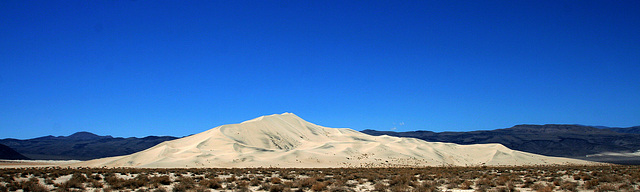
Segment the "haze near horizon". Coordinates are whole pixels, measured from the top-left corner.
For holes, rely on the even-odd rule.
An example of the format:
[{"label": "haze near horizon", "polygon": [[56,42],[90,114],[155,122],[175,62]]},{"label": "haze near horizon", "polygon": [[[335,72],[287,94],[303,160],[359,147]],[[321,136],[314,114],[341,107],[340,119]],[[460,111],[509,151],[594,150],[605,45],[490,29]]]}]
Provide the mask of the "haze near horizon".
[{"label": "haze near horizon", "polygon": [[0,1],[0,91],[0,138],[26,139],[48,135],[68,135],[81,131],[117,137],[142,137],[150,135],[184,136],[205,131],[220,125],[238,123],[258,116],[291,112],[322,126],[399,131],[426,130],[439,132],[505,128],[518,124],[576,124],[627,127],[640,125],[640,35],[640,1],[541,1],[535,2],[477,1],[378,1],[356,2],[332,1],[163,1],[66,1]]}]

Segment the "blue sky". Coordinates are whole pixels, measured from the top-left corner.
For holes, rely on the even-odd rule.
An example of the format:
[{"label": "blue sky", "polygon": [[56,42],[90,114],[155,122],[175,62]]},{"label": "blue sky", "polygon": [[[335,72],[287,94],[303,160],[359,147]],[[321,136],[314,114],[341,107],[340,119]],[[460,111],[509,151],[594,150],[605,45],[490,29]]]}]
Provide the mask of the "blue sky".
[{"label": "blue sky", "polygon": [[263,115],[291,112],[313,123],[330,127],[406,131],[412,130],[461,131],[504,128],[519,124],[543,124],[554,123],[617,126],[640,126],[640,1],[111,1],[21,1],[7,0],[0,3],[0,138],[29,138],[48,135],[68,135],[78,131],[90,131],[101,135],[130,136],[166,135],[181,136],[198,133],[223,124],[237,123]]}]

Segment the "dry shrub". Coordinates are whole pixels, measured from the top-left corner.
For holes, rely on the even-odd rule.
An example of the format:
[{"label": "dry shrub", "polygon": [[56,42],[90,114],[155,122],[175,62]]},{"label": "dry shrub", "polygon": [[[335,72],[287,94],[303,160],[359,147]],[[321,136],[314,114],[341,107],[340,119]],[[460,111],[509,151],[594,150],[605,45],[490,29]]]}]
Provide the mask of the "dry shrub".
[{"label": "dry shrub", "polygon": [[50,185],[51,185],[55,184],[54,180],[50,178],[46,178],[48,179],[45,179],[45,184]]},{"label": "dry shrub", "polygon": [[599,183],[597,179],[593,179],[595,180],[589,180],[584,183],[584,188],[587,189],[593,189],[599,185]]},{"label": "dry shrub", "polygon": [[221,180],[217,178],[212,178],[214,179],[204,179],[200,181],[199,182],[198,184],[203,187],[207,188],[216,189],[222,188],[222,185],[220,184]]},{"label": "dry shrub", "polygon": [[73,188],[80,189],[84,189],[84,182],[88,181],[87,180],[87,178],[83,175],[79,173],[74,173],[70,179],[62,184],[56,185],[58,188],[67,189]]},{"label": "dry shrub", "polygon": [[511,190],[508,188],[504,186],[499,186],[501,187],[497,187],[490,190],[490,192],[511,192],[514,190]]},{"label": "dry shrub", "polygon": [[44,192],[49,191],[45,186],[39,183],[39,180],[33,177],[28,180],[29,181],[24,181],[19,184],[20,188],[24,191],[39,192]]},{"label": "dry shrub", "polygon": [[554,188],[552,185],[545,185],[538,183],[533,185],[532,185],[531,189],[536,191],[537,192],[552,192]]},{"label": "dry shrub", "polygon": [[501,186],[507,185],[505,184],[510,181],[511,181],[511,178],[508,176],[503,176],[505,175],[497,177],[496,181],[496,185]]},{"label": "dry shrub", "polygon": [[276,177],[271,177],[270,180],[271,183],[274,184],[281,184],[282,182],[282,180],[280,178]]},{"label": "dry shrub", "polygon": [[477,180],[475,184],[477,185],[475,186],[482,186],[491,187],[496,185],[490,180],[492,179],[486,178],[481,178]]},{"label": "dry shrub", "polygon": [[249,183],[250,186],[257,186],[261,184],[262,182],[262,181],[255,177],[251,179]]},{"label": "dry shrub", "polygon": [[460,184],[460,189],[471,189],[473,184],[474,183],[468,180],[465,181]]},{"label": "dry shrub", "polygon": [[168,192],[168,190],[164,187],[160,187],[155,189],[151,192]]},{"label": "dry shrub", "polygon": [[283,185],[277,184],[273,184],[275,185],[271,185],[269,189],[270,192],[280,192],[284,191],[285,187]]},{"label": "dry shrub", "polygon": [[400,184],[396,184],[396,185],[390,187],[390,190],[394,192],[396,192],[409,191],[410,187],[407,185]]},{"label": "dry shrub", "polygon": [[605,183],[607,184],[604,184],[597,186],[595,190],[593,191],[596,192],[601,192],[614,191],[618,191],[618,188],[614,185],[609,183]]},{"label": "dry shrub", "polygon": [[230,183],[236,181],[237,179],[235,175],[230,176],[232,177],[226,178],[226,182]]},{"label": "dry shrub", "polygon": [[165,175],[161,176],[156,176],[149,178],[151,184],[158,184],[167,185],[171,184],[171,180],[169,176],[168,175]]},{"label": "dry shrub", "polygon": [[340,187],[334,187],[328,190],[331,192],[352,192],[356,191],[348,187],[342,186],[338,186]]},{"label": "dry shrub", "polygon": [[632,190],[633,188],[633,184],[628,181],[627,181],[623,183],[618,186],[618,190],[623,191],[634,191]]},{"label": "dry shrub", "polygon": [[194,180],[190,177],[186,177],[182,176],[176,180],[179,182],[175,185],[174,186],[173,191],[176,192],[184,192],[191,189],[195,188],[195,184]]},{"label": "dry shrub", "polygon": [[382,192],[387,190],[387,186],[384,184],[380,182],[376,183],[374,186],[374,190],[376,191],[380,191]]},{"label": "dry shrub", "polygon": [[312,178],[305,178],[298,181],[298,187],[301,188],[310,188],[315,184],[317,183],[316,179]]},{"label": "dry shrub", "polygon": [[311,190],[316,191],[321,191],[325,190],[328,184],[326,183],[328,182],[317,182],[311,186]]},{"label": "dry shrub", "polygon": [[574,192],[577,191],[578,184],[574,182],[563,182],[560,186],[560,187],[562,190]]},{"label": "dry shrub", "polygon": [[93,181],[89,182],[89,187],[96,188],[103,188],[103,184],[100,182],[96,180],[91,180]]}]

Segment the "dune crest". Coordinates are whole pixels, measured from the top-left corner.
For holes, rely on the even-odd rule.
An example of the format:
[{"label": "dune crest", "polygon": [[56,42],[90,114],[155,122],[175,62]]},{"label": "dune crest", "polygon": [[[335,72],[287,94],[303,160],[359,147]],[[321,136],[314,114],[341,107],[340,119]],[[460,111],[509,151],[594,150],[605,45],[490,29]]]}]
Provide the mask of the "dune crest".
[{"label": "dune crest", "polygon": [[79,166],[102,167],[228,167],[373,167],[396,166],[464,166],[487,165],[540,165],[563,164],[592,164],[591,162],[573,159],[543,156],[509,149],[500,144],[459,145],[451,143],[431,142],[410,138],[403,138],[387,136],[371,136],[348,128],[327,128],[306,121],[292,113],[284,113],[260,117],[237,124],[223,125],[198,134],[162,143],[140,152],[129,155],[92,160],[75,164]]}]

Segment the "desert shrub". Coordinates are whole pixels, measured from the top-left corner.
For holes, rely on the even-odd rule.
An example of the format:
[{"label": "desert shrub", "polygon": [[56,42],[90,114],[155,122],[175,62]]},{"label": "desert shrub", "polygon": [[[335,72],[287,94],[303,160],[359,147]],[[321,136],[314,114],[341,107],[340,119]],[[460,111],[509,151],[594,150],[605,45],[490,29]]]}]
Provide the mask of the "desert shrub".
[{"label": "desert shrub", "polygon": [[490,187],[488,187],[485,185],[480,185],[482,186],[477,186],[477,188],[473,191],[478,192],[487,192],[489,188]]},{"label": "desert shrub", "polygon": [[287,181],[283,182],[283,185],[288,188],[292,188],[296,187],[294,182],[290,181]]},{"label": "desert shrub", "polygon": [[262,183],[258,189],[260,190],[264,190],[266,191],[270,190],[271,186],[271,184],[267,183]]},{"label": "desert shrub", "polygon": [[578,184],[574,182],[564,182],[560,185],[560,189],[564,190],[565,191],[570,191],[575,192],[573,191],[578,191],[577,188]]},{"label": "desert shrub", "polygon": [[102,176],[99,174],[93,174],[88,177],[93,180],[98,180],[98,181],[102,180]]},{"label": "desert shrub", "polygon": [[151,192],[168,192],[168,190],[164,187],[160,187],[155,189]]},{"label": "desert shrub", "polygon": [[315,179],[311,178],[305,178],[298,181],[298,187],[301,188],[311,188],[317,181]]},{"label": "desert shrub", "polygon": [[488,191],[493,192],[511,192],[513,191],[508,188],[504,186],[501,186],[494,188]]},{"label": "desert shrub", "polygon": [[80,189],[84,189],[84,181],[85,183],[88,179],[82,174],[78,173],[74,173],[70,179],[64,183],[55,185],[57,187],[63,189],[68,189],[73,188]]},{"label": "desert shrub", "polygon": [[255,177],[251,179],[249,183],[250,186],[257,186],[261,184],[263,182],[257,178],[256,179]]},{"label": "desert shrub", "polygon": [[171,180],[169,176],[168,175],[164,175],[162,176],[158,176],[150,177],[149,180],[151,184],[158,184],[167,185],[171,184]]},{"label": "desert shrub", "polygon": [[338,186],[340,187],[333,187],[328,190],[331,192],[353,192],[356,191],[348,187],[342,186]]},{"label": "desert shrub", "polygon": [[495,180],[496,185],[501,186],[507,185],[505,184],[510,181],[511,181],[511,178],[508,176],[502,175],[504,176],[501,176],[497,177],[496,182]]},{"label": "desert shrub", "polygon": [[[426,181],[422,183],[422,185],[415,186],[412,191],[417,192],[435,192],[440,191],[438,188],[439,183],[432,181]],[[395,188],[392,187],[392,191],[401,190],[406,191],[409,189]]]},{"label": "desert shrub", "polygon": [[628,181],[623,183],[618,186],[618,190],[623,191],[632,191],[633,187],[633,184]]},{"label": "desert shrub", "polygon": [[20,184],[23,191],[38,192],[44,192],[49,191],[45,186],[39,183],[39,180],[33,177],[26,181],[25,181]]},{"label": "desert shrub", "polygon": [[236,181],[237,179],[235,175],[231,175],[233,176],[226,178],[226,182],[230,183]]},{"label": "desert shrub", "polygon": [[284,191],[285,187],[283,185],[277,184],[273,184],[275,185],[271,185],[269,189],[270,192],[280,192]]},{"label": "desert shrub", "polygon": [[89,187],[96,188],[103,188],[103,184],[100,182],[96,180],[93,180],[89,182]]},{"label": "desert shrub", "polygon": [[522,188],[528,188],[532,187],[532,186],[535,182],[530,178],[525,178],[524,182],[523,183]]},{"label": "desert shrub", "polygon": [[374,190],[377,191],[383,192],[387,190],[387,186],[384,184],[380,182],[379,182],[375,184],[374,185]]},{"label": "desert shrub", "polygon": [[182,176],[177,179],[178,182],[174,187],[173,191],[176,192],[181,192],[189,190],[195,188],[195,184],[194,180],[190,177],[189,177]]},{"label": "desert shrub", "polygon": [[316,191],[324,191],[326,188],[328,184],[326,183],[328,182],[317,182],[311,186],[311,190]]},{"label": "desert shrub", "polygon": [[402,175],[396,175],[393,179],[389,181],[389,183],[391,186],[400,185],[408,185],[411,180],[412,182],[413,177],[409,175],[404,174]]},{"label": "desert shrub", "polygon": [[47,180],[46,178],[44,182],[46,183],[44,184],[51,185],[55,184],[54,180],[50,178],[47,178]]},{"label": "desert shrub", "polygon": [[600,185],[595,188],[594,192],[599,192],[614,191],[618,191],[618,189],[615,185],[608,183]]},{"label": "desert shrub", "polygon": [[552,185],[546,185],[538,183],[533,185],[532,184],[531,189],[537,192],[552,192],[554,188]]},{"label": "desert shrub", "polygon": [[475,184],[477,185],[475,186],[484,186],[488,187],[495,186],[495,184],[490,180],[492,179],[486,178],[481,178],[477,180]]},{"label": "desert shrub", "polygon": [[584,188],[587,189],[593,189],[599,185],[599,183],[597,179],[592,179],[594,180],[589,180],[584,183]]},{"label": "desert shrub", "polygon": [[271,183],[274,184],[281,184],[282,182],[282,180],[280,178],[276,177],[271,177],[270,180]]},{"label": "desert shrub", "polygon": [[465,181],[460,184],[460,189],[470,189],[473,187],[471,187],[473,184],[474,183],[468,180]]},{"label": "desert shrub", "polygon": [[221,182],[220,179],[216,178],[212,178],[214,179],[205,179],[201,180],[198,184],[203,187],[214,189],[218,189],[222,188]]}]

